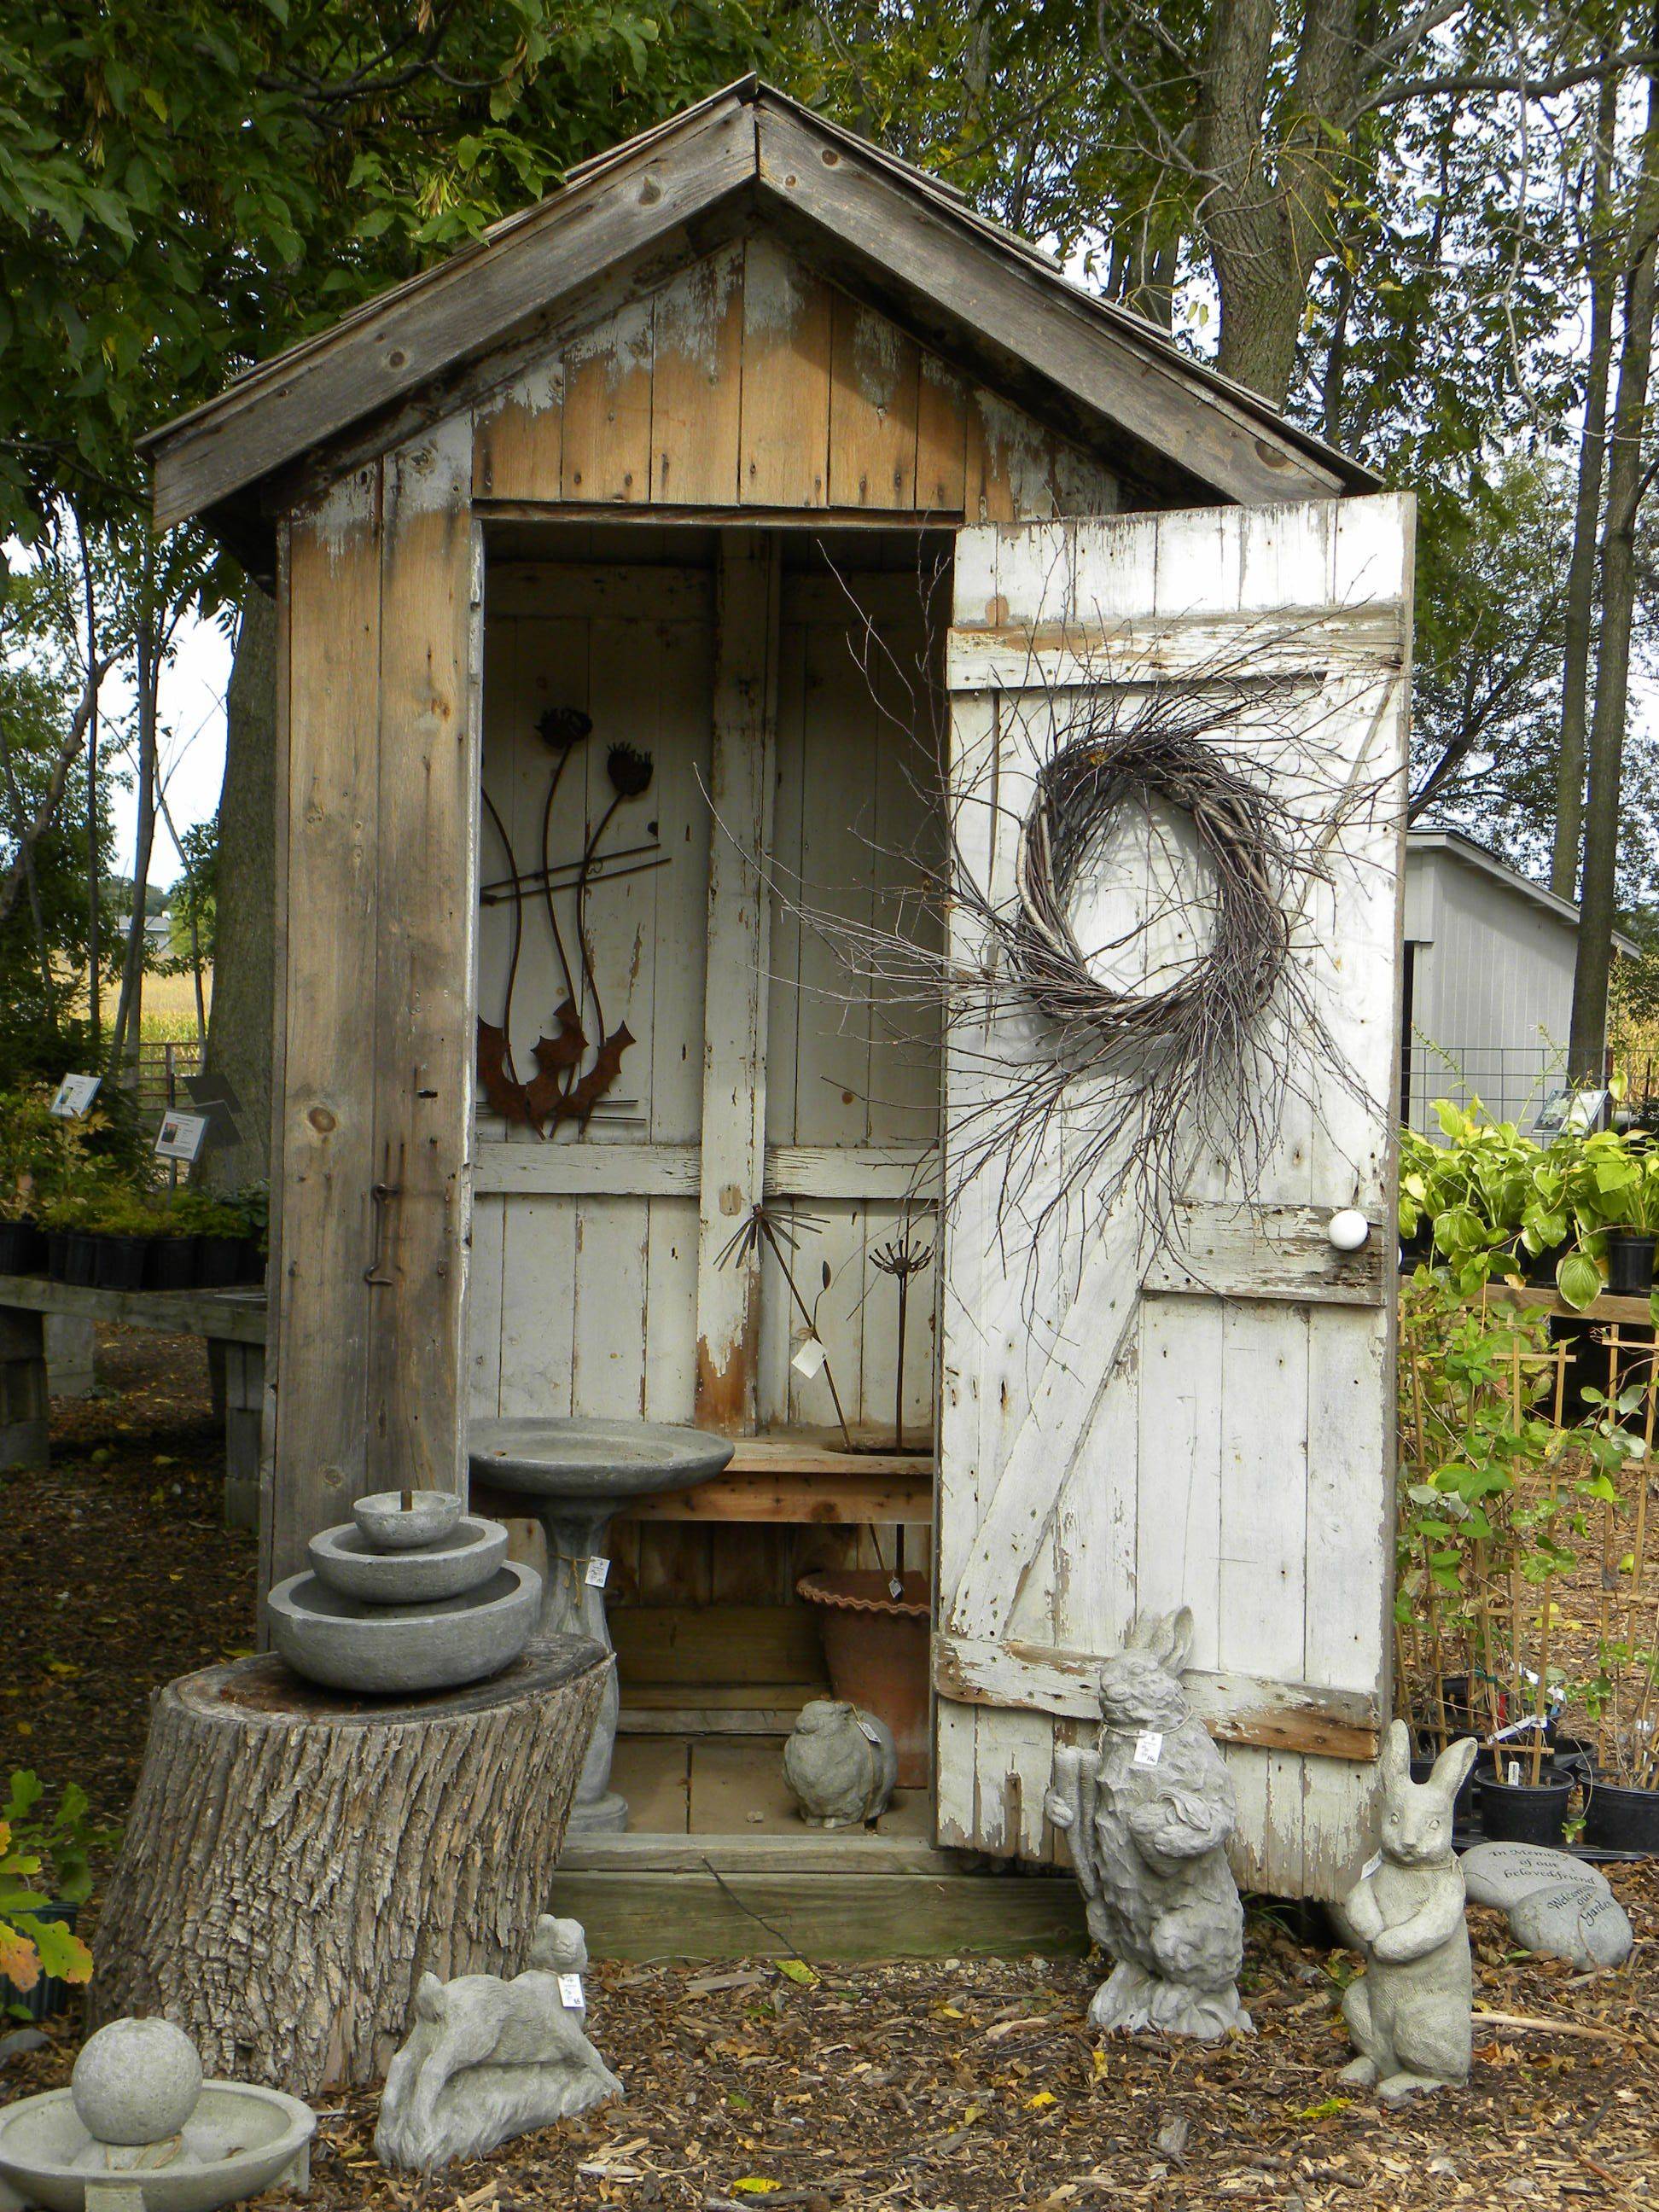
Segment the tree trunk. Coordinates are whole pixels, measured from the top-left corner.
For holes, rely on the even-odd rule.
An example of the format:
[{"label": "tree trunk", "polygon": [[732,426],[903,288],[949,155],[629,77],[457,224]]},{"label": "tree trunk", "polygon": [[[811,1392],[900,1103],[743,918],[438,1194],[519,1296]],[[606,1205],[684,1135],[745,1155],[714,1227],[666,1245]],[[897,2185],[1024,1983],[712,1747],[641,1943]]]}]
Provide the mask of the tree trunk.
[{"label": "tree trunk", "polygon": [[218,851],[213,995],[208,1031],[207,1068],[227,1081],[237,1101],[234,1137],[222,1137],[207,1154],[204,1179],[220,1188],[232,1188],[265,1177],[269,1171],[274,976],[276,761],[276,607],[271,599],[251,581],[246,587],[228,691],[226,761],[218,817]]},{"label": "tree trunk", "polygon": [[1563,611],[1563,681],[1551,890],[1570,902],[1576,896],[1583,829],[1589,662],[1594,625],[1597,527],[1600,517],[1615,279],[1604,228],[1619,83],[1610,76],[1602,83],[1598,110],[1587,252],[1590,295],[1589,345],[1571,548]]},{"label": "tree trunk", "polygon": [[137,812],[131,913],[113,1033],[109,1073],[117,1080],[127,1066],[136,1092],[142,1035],[142,996],[146,937],[148,879],[152,852],[155,816],[157,706],[161,656],[154,584],[154,556],[151,540],[146,533],[142,554],[140,603],[136,641],[136,683],[138,728]]},{"label": "tree trunk", "polygon": [[1577,1080],[1598,1080],[1604,1065],[1613,933],[1616,919],[1618,845],[1632,623],[1637,586],[1636,528],[1644,480],[1643,450],[1651,358],[1656,290],[1655,240],[1659,232],[1659,77],[1650,74],[1641,162],[1628,246],[1618,388],[1608,454],[1607,510],[1601,550],[1601,600],[1594,708],[1589,732],[1583,864],[1569,1048],[1569,1073]]},{"label": "tree trunk", "polygon": [[1290,389],[1311,272],[1334,246],[1329,198],[1334,185],[1331,123],[1351,102],[1361,53],[1354,0],[1303,0],[1291,80],[1286,93],[1272,93],[1280,26],[1276,0],[1220,0],[1212,10],[1200,74],[1194,143],[1202,228],[1208,242],[1222,309],[1218,367],[1280,407]]},{"label": "tree trunk", "polygon": [[210,1668],[167,1685],[155,1699],[145,1758],[120,1857],[96,1931],[88,2027],[131,2013],[164,2014],[193,2037],[206,2070],[307,2095],[380,2079],[406,2030],[420,1975],[520,1972],[562,1846],[568,1809],[608,1670],[599,1647],[575,1638],[547,1638],[494,1681],[398,1705],[354,1702],[301,1683],[270,1656]]}]

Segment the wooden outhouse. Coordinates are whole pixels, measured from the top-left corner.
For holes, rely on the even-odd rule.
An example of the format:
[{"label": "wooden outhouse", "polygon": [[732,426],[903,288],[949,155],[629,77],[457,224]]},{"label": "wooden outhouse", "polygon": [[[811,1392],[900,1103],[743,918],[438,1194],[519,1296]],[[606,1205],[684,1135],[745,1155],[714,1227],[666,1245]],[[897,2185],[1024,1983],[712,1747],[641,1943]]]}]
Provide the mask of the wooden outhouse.
[{"label": "wooden outhouse", "polygon": [[[857,947],[942,927],[915,888],[953,836],[975,838],[992,896],[1009,895],[1032,727],[1064,696],[1229,680],[1273,686],[1333,793],[1393,790],[1403,763],[1411,576],[1409,503],[904,163],[750,79],[573,172],[558,193],[240,381],[151,441],[159,523],[198,516],[276,589],[280,615],[273,1246],[261,1537],[268,1578],[367,1489],[465,1483],[468,1413],[635,1415],[716,1426],[738,1440],[727,1478],[618,1532],[613,1613],[625,1685],[658,1683],[662,1733],[775,1730],[811,1687],[816,1636],[793,1584],[813,1565],[933,1560],[934,1842],[1041,1862],[1059,1855],[1043,1808],[1054,1747],[1096,1724],[1094,1670],[1140,1610],[1194,1607],[1193,1698],[1225,1747],[1240,1796],[1239,1877],[1279,1894],[1332,1895],[1364,1854],[1364,1769],[1387,1716],[1391,1494],[1391,1160],[1400,835],[1389,805],[1333,811],[1290,955],[1341,1060],[1340,1080],[1269,1085],[1273,1139],[1243,1208],[1234,1161],[1199,1143],[1156,1237],[1131,1203],[1010,1218],[1007,1188],[974,1177],[934,1224],[987,1064],[948,1013]],[[526,1122],[519,1094],[574,1066],[592,1077],[581,1106]],[[875,1258],[904,1239],[939,1250],[913,1278],[902,1369],[894,1277]],[[1333,1250],[1327,1220],[1349,1208],[1373,1224],[1358,1255]],[[998,793],[966,833],[951,814],[971,772]],[[855,1449],[848,1452],[801,1310],[809,1309]],[[1063,1173],[1063,1115],[1031,1172]],[[763,1202],[799,1291],[769,1239],[742,1235]]]}]

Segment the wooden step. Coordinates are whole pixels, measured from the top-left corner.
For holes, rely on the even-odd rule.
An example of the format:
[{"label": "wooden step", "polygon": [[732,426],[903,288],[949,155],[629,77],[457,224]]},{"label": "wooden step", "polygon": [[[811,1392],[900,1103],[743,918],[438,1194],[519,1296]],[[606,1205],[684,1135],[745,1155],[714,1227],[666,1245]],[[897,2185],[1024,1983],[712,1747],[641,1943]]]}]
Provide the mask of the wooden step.
[{"label": "wooden step", "polygon": [[971,1955],[1080,1955],[1089,1946],[1081,1895],[1069,1876],[980,1872],[922,1843],[880,1838],[627,1835],[569,1845],[550,1885],[548,1910],[580,1920],[593,1958],[718,1960],[793,1954],[824,1960]]}]

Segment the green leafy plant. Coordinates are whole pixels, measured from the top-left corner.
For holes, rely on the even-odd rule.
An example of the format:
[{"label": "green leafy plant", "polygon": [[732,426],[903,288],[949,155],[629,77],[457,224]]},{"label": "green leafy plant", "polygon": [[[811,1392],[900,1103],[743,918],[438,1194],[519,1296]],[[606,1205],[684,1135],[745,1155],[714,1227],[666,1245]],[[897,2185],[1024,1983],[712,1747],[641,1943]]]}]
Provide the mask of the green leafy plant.
[{"label": "green leafy plant", "polygon": [[91,1893],[91,1853],[112,1846],[118,1832],[91,1823],[86,1794],[73,1783],[63,1789],[54,1814],[41,1811],[46,1788],[32,1771],[21,1770],[11,1774],[7,1798],[0,1811],[0,1972],[20,1990],[28,1990],[44,1973],[76,1984],[89,1979],[94,1961],[87,1946],[60,1921],[40,1917],[47,1907],[80,1905]]},{"label": "green leafy plant", "polygon": [[1396,1702],[1426,1747],[1474,1730],[1489,1740],[1530,1714],[1535,1725],[1522,1739],[1535,1773],[1542,1757],[1542,1718],[1563,1673],[1553,1653],[1561,1620],[1553,1590],[1573,1568],[1596,1515],[1621,1510],[1620,1470],[1637,1446],[1615,1419],[1564,1420],[1565,1347],[1550,1345],[1547,1314],[1499,1297],[1465,1296],[1448,1271],[1423,1268],[1402,1289],[1401,1338],[1401,1466],[1396,1532],[1395,1613]]},{"label": "green leafy plant", "polygon": [[109,1171],[95,1146],[107,1123],[99,1109],[79,1119],[55,1116],[49,1111],[52,1091],[43,1085],[0,1093],[0,1220],[44,1219],[46,1209],[55,1200],[91,1193]]},{"label": "green leafy plant", "polygon": [[191,1187],[185,1187],[173,1193],[165,1210],[172,1218],[174,1233],[205,1237],[235,1238],[245,1234],[245,1216],[235,1202]]}]

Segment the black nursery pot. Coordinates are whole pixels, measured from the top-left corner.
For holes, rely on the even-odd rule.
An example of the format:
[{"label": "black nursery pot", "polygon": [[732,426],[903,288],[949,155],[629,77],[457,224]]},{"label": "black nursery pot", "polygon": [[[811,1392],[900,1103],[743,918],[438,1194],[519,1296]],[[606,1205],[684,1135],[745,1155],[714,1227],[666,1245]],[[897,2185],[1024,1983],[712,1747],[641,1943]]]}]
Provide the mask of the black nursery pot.
[{"label": "black nursery pot", "polygon": [[[0,2020],[19,2010],[35,2021],[56,2016],[67,2008],[70,1985],[58,1978],[42,1973],[29,1990],[21,1990],[4,1975],[0,1975]],[[58,1903],[49,1903],[34,1909],[33,1917],[43,1922],[62,1923],[74,1933],[78,1907]]]},{"label": "black nursery pot", "polygon": [[183,1291],[193,1288],[197,1282],[195,1245],[197,1240],[190,1237],[168,1236],[150,1239],[146,1276],[146,1286],[158,1290]]},{"label": "black nursery pot", "polygon": [[1622,1229],[1609,1229],[1606,1234],[1609,1292],[1620,1296],[1646,1297],[1652,1289],[1656,1239],[1656,1235]]},{"label": "black nursery pot", "polygon": [[239,1240],[240,1258],[237,1280],[241,1284],[250,1285],[264,1284],[266,1272],[265,1256],[258,1237],[243,1237]]},{"label": "black nursery pot", "polygon": [[205,1237],[197,1240],[197,1284],[201,1288],[234,1287],[240,1279],[242,1238],[238,1237]]},{"label": "black nursery pot", "polygon": [[1659,1856],[1659,1790],[1632,1788],[1598,1781],[1587,1793],[1584,1842],[1597,1849]]},{"label": "black nursery pot", "polygon": [[126,1234],[111,1234],[96,1237],[95,1282],[99,1287],[134,1291],[143,1286],[150,1239],[145,1237]]},{"label": "black nursery pot", "polygon": [[96,1280],[98,1239],[88,1232],[65,1232],[62,1240],[61,1273],[55,1264],[52,1270],[56,1279],[76,1286],[92,1287]]},{"label": "black nursery pot", "polygon": [[47,1261],[47,1238],[32,1220],[0,1223],[0,1273],[27,1274],[40,1272]]},{"label": "black nursery pot", "polygon": [[1482,1828],[1487,1840],[1522,1842],[1561,1849],[1569,1802],[1576,1778],[1546,1763],[1540,1769],[1540,1778],[1536,1785],[1525,1780],[1513,1784],[1485,1773],[1479,1784]]}]

